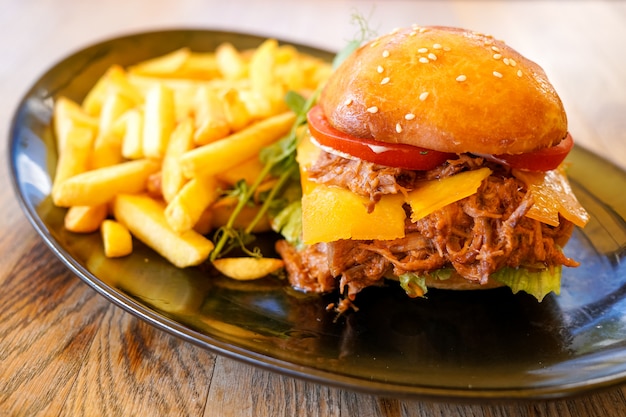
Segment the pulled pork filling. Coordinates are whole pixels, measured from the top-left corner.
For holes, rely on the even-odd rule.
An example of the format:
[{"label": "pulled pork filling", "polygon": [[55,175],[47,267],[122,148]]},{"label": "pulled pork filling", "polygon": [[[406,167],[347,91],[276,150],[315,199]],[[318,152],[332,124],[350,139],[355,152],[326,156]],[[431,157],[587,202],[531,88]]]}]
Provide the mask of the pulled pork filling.
[{"label": "pulled pork filling", "polygon": [[461,172],[487,166],[494,172],[483,181],[475,194],[446,206],[415,222],[410,221],[410,208],[406,206],[405,237],[393,240],[347,240],[311,245],[299,251],[284,241],[277,242],[277,249],[285,262],[291,285],[304,291],[327,292],[338,289],[353,300],[357,293],[368,286],[380,285],[388,275],[398,276],[408,272],[427,275],[429,271],[451,266],[464,279],[486,285],[490,274],[504,267],[543,265],[548,267],[557,265],[578,266],[575,261],[565,256],[558,248],[558,242],[565,242],[575,225],[561,217],[560,226],[554,227],[524,216],[533,203],[524,183],[512,175],[509,168],[466,154],[448,161],[435,169],[422,172],[382,166],[365,161],[348,159],[322,151],[319,159],[308,171],[311,181],[343,187],[369,198],[371,211],[382,195],[411,191],[419,180],[443,178]]}]

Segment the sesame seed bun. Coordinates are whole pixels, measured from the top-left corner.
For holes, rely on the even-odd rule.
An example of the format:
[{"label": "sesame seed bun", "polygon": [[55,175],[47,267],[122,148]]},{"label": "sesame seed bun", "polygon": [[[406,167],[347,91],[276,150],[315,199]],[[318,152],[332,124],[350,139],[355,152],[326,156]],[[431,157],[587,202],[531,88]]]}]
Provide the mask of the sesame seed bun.
[{"label": "sesame seed bun", "polygon": [[320,103],[332,127],[351,135],[391,143],[402,143],[445,152],[489,154],[519,154],[555,145],[565,137],[567,132],[567,120],[562,103],[542,68],[524,57],[504,43],[486,35],[462,29],[442,27],[411,27],[383,36],[362,46],[339,66],[323,90]]}]

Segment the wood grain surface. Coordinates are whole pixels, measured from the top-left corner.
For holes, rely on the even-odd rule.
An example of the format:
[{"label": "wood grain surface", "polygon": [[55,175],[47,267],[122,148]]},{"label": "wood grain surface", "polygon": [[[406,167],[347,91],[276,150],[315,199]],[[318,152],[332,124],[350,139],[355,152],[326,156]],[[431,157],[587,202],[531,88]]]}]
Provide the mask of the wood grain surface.
[{"label": "wood grain surface", "polygon": [[[4,162],[0,184],[0,416],[428,416],[494,416],[521,417],[538,416],[565,417],[626,415],[626,387],[619,386],[566,399],[545,401],[453,403],[378,397],[299,380],[220,356],[157,329],[110,303],[69,271],[44,244],[21,212]],[[248,2],[115,0],[104,2],[74,2],[70,0],[4,0],[0,8],[0,129],[6,142],[13,110],[28,87],[46,68],[81,46],[119,34],[163,27],[191,27],[222,28],[266,34],[337,50],[355,33],[349,22],[355,8],[368,17],[380,32],[416,22],[465,26],[497,34],[544,65],[567,106],[571,129],[580,143],[626,168],[626,2],[614,1],[392,1],[252,1]],[[6,146],[1,147],[1,159],[7,162]]]}]

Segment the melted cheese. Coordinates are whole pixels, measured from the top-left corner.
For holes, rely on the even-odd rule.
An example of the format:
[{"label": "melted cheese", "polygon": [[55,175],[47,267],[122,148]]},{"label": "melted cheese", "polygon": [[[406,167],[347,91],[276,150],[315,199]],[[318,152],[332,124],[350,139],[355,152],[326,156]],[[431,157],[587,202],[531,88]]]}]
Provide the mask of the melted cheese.
[{"label": "melted cheese", "polygon": [[367,240],[373,239],[384,240],[390,240],[405,237],[405,219],[406,215],[402,206],[404,199],[402,195],[386,195],[376,204],[375,208],[371,213],[367,212],[368,199],[342,188],[315,184],[302,197],[302,212],[303,240],[305,244],[311,244],[319,242],[329,242],[344,239]]},{"label": "melted cheese", "polygon": [[488,168],[483,168],[476,170],[463,172],[455,175],[438,180],[424,181],[419,187],[408,193],[407,200],[412,210],[411,219],[414,223],[425,217],[433,212],[461,199],[468,197],[476,192],[484,179],[488,177],[492,171]]},{"label": "melted cheese", "polygon": [[559,226],[559,214],[579,227],[584,227],[589,220],[589,215],[578,201],[572,191],[562,166],[557,169],[545,172],[531,172],[514,170],[513,174],[527,185],[529,192],[532,196],[534,201],[533,205],[526,215],[528,217],[553,226]]}]

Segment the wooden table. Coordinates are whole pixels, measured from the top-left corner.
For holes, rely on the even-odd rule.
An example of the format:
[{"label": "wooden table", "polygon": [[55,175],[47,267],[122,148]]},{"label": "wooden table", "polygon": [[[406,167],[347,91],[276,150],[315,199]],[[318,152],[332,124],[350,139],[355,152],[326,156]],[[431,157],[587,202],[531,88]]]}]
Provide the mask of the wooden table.
[{"label": "wooden table", "polygon": [[[108,302],[70,272],[43,243],[20,211],[6,171],[0,176],[0,406],[1,416],[112,416],[237,415],[430,416],[617,416],[626,413],[626,389],[622,386],[570,399],[543,402],[454,404],[384,398],[332,388],[283,376],[217,355],[154,328]],[[380,33],[412,23],[457,25],[492,33],[543,65],[562,97],[568,111],[571,131],[579,143],[626,168],[626,1],[449,1],[437,2],[397,1],[238,1],[111,0],[104,2],[75,2],[68,0],[4,0],[0,6],[0,128],[6,139],[12,112],[31,82],[48,67],[76,49],[111,36],[148,29],[180,27],[214,28],[253,32],[337,50],[358,31],[350,20],[355,11],[365,16]],[[2,159],[7,162],[6,146],[2,146]]]}]

